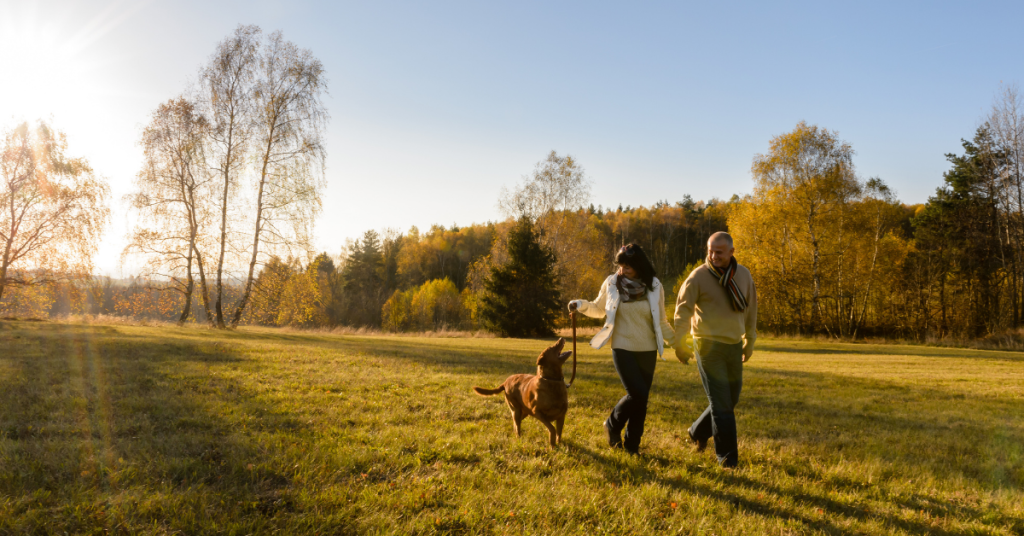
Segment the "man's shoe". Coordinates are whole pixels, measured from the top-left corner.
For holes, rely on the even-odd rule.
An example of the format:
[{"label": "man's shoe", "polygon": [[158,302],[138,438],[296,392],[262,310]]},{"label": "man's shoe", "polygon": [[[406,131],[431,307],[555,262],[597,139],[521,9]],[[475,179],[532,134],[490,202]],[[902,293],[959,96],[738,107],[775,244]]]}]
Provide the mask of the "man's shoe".
[{"label": "man's shoe", "polygon": [[687,431],[689,439],[694,446],[695,447],[695,451],[699,453],[704,451],[706,448],[708,443],[707,439],[700,441],[694,438],[689,427]]},{"label": "man's shoe", "polygon": [[622,441],[620,433],[616,433],[611,426],[610,419],[604,421],[603,425],[606,431],[608,440],[609,446],[613,448],[618,448],[622,447]]}]

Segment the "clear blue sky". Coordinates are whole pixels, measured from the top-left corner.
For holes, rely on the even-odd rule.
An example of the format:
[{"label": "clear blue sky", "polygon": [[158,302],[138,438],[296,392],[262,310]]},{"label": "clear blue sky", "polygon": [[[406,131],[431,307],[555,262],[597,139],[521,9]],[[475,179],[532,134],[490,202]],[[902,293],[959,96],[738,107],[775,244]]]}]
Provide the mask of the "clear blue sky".
[{"label": "clear blue sky", "polygon": [[46,115],[69,134],[72,152],[86,156],[113,185],[116,216],[97,258],[100,269],[115,275],[127,222],[120,201],[141,161],[136,140],[151,111],[161,102],[178,94],[220,41],[240,23],[256,24],[310,49],[324,62],[330,79],[327,195],[317,231],[319,247],[336,255],[345,239],[372,228],[465,224],[499,218],[495,201],[502,186],[512,186],[552,149],[576,156],[594,182],[594,203],[608,206],[650,204],[660,199],[727,197],[751,191],[751,157],[766,150],[771,137],[789,130],[801,119],[836,131],[855,148],[859,175],[882,177],[908,203],[922,202],[941,184],[945,153],[960,150],[959,139],[972,136],[1002,83],[1024,83],[1024,2],[688,2],[652,3],[540,2],[120,2],[98,1],[37,2],[0,0],[0,59],[24,75],[6,72],[0,86],[0,121]]}]

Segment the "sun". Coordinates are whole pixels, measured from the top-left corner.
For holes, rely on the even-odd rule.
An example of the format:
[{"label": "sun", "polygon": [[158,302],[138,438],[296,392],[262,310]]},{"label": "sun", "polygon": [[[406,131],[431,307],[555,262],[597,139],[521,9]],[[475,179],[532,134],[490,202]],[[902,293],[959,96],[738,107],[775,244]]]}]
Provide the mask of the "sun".
[{"label": "sun", "polygon": [[0,122],[15,120],[31,120],[61,115],[79,105],[95,81],[91,75],[94,70],[94,63],[88,55],[88,42],[82,40],[82,34],[68,27],[67,20],[61,21],[48,20],[31,2],[26,2],[17,8],[10,7],[0,12],[0,64],[3,70],[3,81],[0,85]]}]

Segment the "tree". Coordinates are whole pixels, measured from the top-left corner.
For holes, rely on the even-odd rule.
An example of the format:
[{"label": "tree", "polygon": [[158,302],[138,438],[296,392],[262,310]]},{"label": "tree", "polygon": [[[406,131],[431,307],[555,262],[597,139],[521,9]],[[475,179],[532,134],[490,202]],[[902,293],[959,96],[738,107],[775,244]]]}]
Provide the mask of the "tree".
[{"label": "tree", "polygon": [[[837,239],[842,227],[844,212],[849,202],[860,193],[860,186],[854,172],[852,157],[854,153],[850,145],[839,140],[837,133],[800,122],[793,131],[772,138],[769,153],[755,156],[752,171],[755,182],[755,196],[770,200],[781,209],[784,220],[776,224],[782,226],[793,225],[792,232],[805,235],[809,246],[812,287],[810,324],[813,330],[821,326],[822,260],[823,244],[841,245],[842,241]],[[783,233],[786,240],[795,238],[787,228]]]},{"label": "tree", "polygon": [[987,126],[983,125],[977,131],[973,141],[962,140],[964,155],[946,154],[952,166],[944,175],[945,182],[915,219],[915,229],[919,248],[940,252],[944,269],[939,278],[942,326],[947,329],[950,319],[946,316],[953,311],[948,301],[947,287],[954,286],[967,302],[957,309],[967,314],[961,324],[964,336],[979,337],[993,331],[999,316],[998,278],[1002,263],[1000,229],[996,183],[1005,170],[1007,155],[996,146]]},{"label": "tree", "polygon": [[525,215],[535,222],[546,214],[578,209],[590,203],[590,182],[587,178],[583,169],[571,155],[559,156],[555,151],[551,151],[545,160],[537,163],[532,175],[511,191],[503,188],[499,200],[499,207],[509,218]]},{"label": "tree", "polygon": [[7,286],[25,286],[53,280],[55,275],[88,275],[92,268],[92,257],[109,214],[108,204],[109,188],[105,181],[97,177],[85,159],[67,156],[66,136],[41,121],[32,127],[26,122],[3,132],[0,148],[0,260],[0,300]]},{"label": "tree", "polygon": [[346,313],[345,323],[352,325],[367,326],[379,326],[381,321],[381,309],[388,296],[383,284],[384,258],[381,249],[380,237],[376,231],[370,230],[364,234],[363,239],[356,243],[346,259],[341,276],[343,284]]},{"label": "tree", "polygon": [[[582,259],[607,259],[611,250],[602,242],[585,207],[591,202],[591,182],[577,160],[570,155],[561,156],[552,150],[545,160],[537,163],[533,172],[511,191],[503,188],[499,201],[499,208],[509,218],[526,215],[541,233],[541,243],[553,251],[556,257],[555,275],[557,287],[562,294],[580,295],[602,280],[608,262],[600,262],[600,268],[595,271],[592,263],[581,262]],[[497,263],[503,262],[505,242],[499,239],[495,245],[497,250],[492,253],[492,259]]]},{"label": "tree", "polygon": [[[386,282],[394,283],[389,289],[405,286],[418,286],[430,280],[448,278],[459,288],[465,287],[470,266],[474,261],[488,253],[494,241],[494,226],[490,224],[447,229],[443,226],[433,224],[427,233],[422,233],[414,226],[401,240],[400,249],[395,250],[394,259],[395,281],[386,276]],[[391,259],[390,251],[395,248],[389,248],[385,238],[385,256]],[[386,274],[392,274],[389,263]]]},{"label": "tree", "polygon": [[142,135],[141,144],[144,154],[144,166],[135,179],[135,191],[124,198],[138,214],[137,223],[131,232],[124,254],[142,254],[146,259],[150,275],[169,279],[174,289],[183,295],[183,307],[178,319],[179,324],[185,322],[190,313],[195,285],[194,274],[198,271],[201,301],[208,320],[212,321],[203,252],[200,242],[212,216],[206,198],[210,181],[205,159],[205,144],[210,125],[190,100],[180,97],[159,105]]},{"label": "tree", "polygon": [[426,282],[418,288],[413,288],[403,291],[395,291],[382,308],[382,327],[389,331],[438,330],[461,326],[463,313],[460,293],[456,287],[448,278]]},{"label": "tree", "polygon": [[264,264],[253,285],[251,303],[245,313],[247,322],[263,325],[276,325],[284,299],[289,280],[295,274],[301,272],[300,267],[295,266],[295,262],[291,259],[285,261],[274,255]]},{"label": "tree", "polygon": [[855,307],[849,307],[847,334],[854,337],[864,325],[873,288],[878,279],[877,274],[880,268],[880,261],[885,261],[888,266],[894,266],[891,258],[886,258],[884,246],[886,237],[892,236],[902,216],[902,208],[896,199],[895,193],[879,178],[875,177],[868,180],[864,189],[865,195],[860,205],[862,215],[860,229],[870,229],[871,234],[867,237],[870,241],[871,252],[870,261],[868,265],[861,309],[859,316]]},{"label": "tree", "polygon": [[503,336],[522,337],[552,335],[554,323],[561,306],[554,276],[555,256],[549,248],[542,246],[530,218],[523,214],[508,235],[508,262],[493,267],[485,285],[486,293],[483,299],[483,317],[489,328]]},{"label": "tree", "polygon": [[229,213],[238,211],[237,194],[232,188],[237,188],[248,159],[252,130],[253,85],[259,41],[260,29],[255,26],[239,26],[231,37],[219,43],[208,64],[202,70],[200,76],[200,90],[205,114],[210,122],[211,158],[214,170],[220,177],[220,189],[214,202],[219,210],[220,222],[217,252],[215,299],[215,322],[218,327],[224,328],[224,286],[225,258],[229,250],[228,238],[231,231],[229,224]]},{"label": "tree", "polygon": [[304,271],[297,271],[293,273],[286,284],[276,321],[277,325],[287,325],[301,327],[315,327],[327,325],[329,321],[328,310],[331,297],[330,286],[330,277],[333,273],[333,262],[328,255],[318,255],[307,267]]},{"label": "tree", "polygon": [[1011,286],[1012,326],[1017,328],[1021,323],[1021,294],[1024,289],[1021,272],[1024,267],[1024,97],[1015,84],[1003,87],[994,104],[987,121],[990,132],[996,145],[1004,152],[1006,159],[1006,169],[1000,180],[1000,197],[1003,210],[1007,213],[1004,219],[1006,223],[1005,236],[1008,247],[1012,247],[1011,266]]},{"label": "tree", "polygon": [[280,32],[274,32],[260,49],[256,62],[258,68],[252,93],[253,145],[259,150],[253,235],[247,276],[231,324],[237,326],[249,298],[262,240],[278,248],[302,248],[304,253],[310,251],[313,223],[321,208],[321,195],[325,186],[323,133],[328,115],[321,98],[327,89],[322,63],[309,51],[284,40]]}]

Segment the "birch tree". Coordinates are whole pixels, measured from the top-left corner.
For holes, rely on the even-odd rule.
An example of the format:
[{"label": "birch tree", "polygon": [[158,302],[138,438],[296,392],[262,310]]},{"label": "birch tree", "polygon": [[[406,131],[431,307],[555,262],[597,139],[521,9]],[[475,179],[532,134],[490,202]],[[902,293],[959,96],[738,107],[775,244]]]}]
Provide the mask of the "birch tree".
[{"label": "birch tree", "polygon": [[833,233],[842,227],[833,227],[834,220],[841,217],[849,202],[860,193],[860,185],[855,175],[852,159],[854,152],[850,145],[840,140],[835,132],[800,122],[793,131],[772,138],[769,153],[756,155],[752,167],[755,184],[755,195],[772,195],[784,204],[785,210],[798,219],[801,233],[805,233],[809,247],[812,284],[811,324],[813,329],[821,325],[822,260],[823,245],[830,242],[836,246]]},{"label": "birch tree", "polygon": [[[552,150],[545,159],[537,163],[533,172],[511,190],[503,188],[499,200],[499,209],[509,218],[527,217],[540,233],[539,241],[554,253],[555,259],[554,271],[560,292],[566,295],[578,296],[590,291],[595,276],[588,263],[580,260],[596,258],[609,260],[599,263],[605,271],[610,265],[612,254],[601,241],[588,216],[582,209],[591,202],[591,183],[579,162],[570,155],[561,156]],[[494,262],[503,263],[504,251],[497,251],[492,254]],[[506,241],[502,239],[496,243],[496,248],[506,248]]]},{"label": "birch tree", "polygon": [[68,156],[66,136],[42,121],[33,126],[26,122],[0,133],[0,256],[0,300],[7,287],[33,285],[52,280],[54,276],[71,275],[87,276],[92,271],[92,259],[103,228],[109,217],[108,201],[109,188],[106,182],[95,175],[87,159]]},{"label": "birch tree", "polygon": [[321,209],[321,195],[325,186],[323,134],[328,116],[322,98],[327,89],[323,65],[311,52],[283,39],[281,32],[274,32],[263,44],[258,53],[251,101],[253,152],[258,151],[255,174],[254,227],[247,273],[242,294],[230,323],[236,327],[249,300],[262,245],[278,252],[299,248],[304,253],[311,251],[312,226]]},{"label": "birch tree", "polygon": [[1001,177],[1002,200],[1008,215],[1005,235],[1007,243],[1012,242],[1012,270],[1011,283],[1012,327],[1018,327],[1021,323],[1021,295],[1024,285],[1021,285],[1021,271],[1024,267],[1024,97],[1016,85],[1003,86],[988,117],[989,130],[995,142],[1005,154],[1007,161],[1005,172]]},{"label": "birch tree", "polygon": [[253,127],[252,114],[254,82],[261,30],[255,26],[239,26],[232,36],[221,42],[200,75],[200,88],[205,114],[210,122],[210,158],[213,169],[219,177],[219,186],[214,201],[220,222],[216,251],[214,313],[216,327],[225,327],[224,302],[225,262],[230,246],[228,242],[232,229],[229,223],[229,216],[241,215],[238,192],[248,159]]},{"label": "birch tree", "polygon": [[150,122],[143,132],[141,142],[144,153],[144,166],[135,179],[135,190],[124,199],[137,212],[137,223],[130,234],[124,255],[142,254],[151,275],[170,280],[174,288],[184,296],[184,304],[177,322],[184,323],[190,314],[195,282],[194,274],[198,274],[201,301],[208,321],[215,321],[211,311],[202,243],[208,229],[212,212],[207,200],[211,179],[206,160],[205,146],[209,132],[209,123],[190,100],[180,97],[160,105],[154,112]]}]

